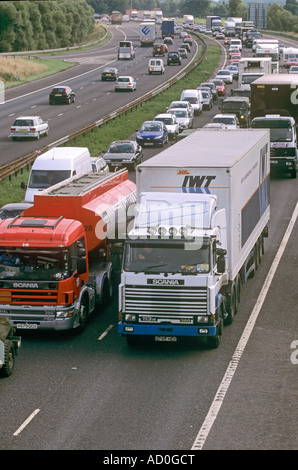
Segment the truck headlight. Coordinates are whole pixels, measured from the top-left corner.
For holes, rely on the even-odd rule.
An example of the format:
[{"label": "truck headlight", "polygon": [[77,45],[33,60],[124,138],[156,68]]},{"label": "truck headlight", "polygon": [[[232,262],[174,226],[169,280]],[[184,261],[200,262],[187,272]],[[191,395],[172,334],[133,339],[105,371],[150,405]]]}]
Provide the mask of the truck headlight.
[{"label": "truck headlight", "polygon": [[197,322],[200,323],[208,323],[209,317],[205,315],[199,315],[201,316],[197,316]]},{"label": "truck headlight", "polygon": [[134,314],[125,314],[125,321],[134,321],[135,323],[136,319],[136,315]]}]

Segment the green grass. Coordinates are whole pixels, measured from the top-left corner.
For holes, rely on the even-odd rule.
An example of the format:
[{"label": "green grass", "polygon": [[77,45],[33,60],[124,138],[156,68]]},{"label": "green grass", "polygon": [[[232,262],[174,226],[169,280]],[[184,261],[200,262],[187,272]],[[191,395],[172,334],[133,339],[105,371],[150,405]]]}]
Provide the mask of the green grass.
[{"label": "green grass", "polygon": [[[200,83],[209,79],[214,70],[218,67],[221,51],[219,45],[212,45],[208,47],[206,56],[202,63],[198,66],[184,78],[167,90],[159,94],[155,97],[134,109],[121,116],[110,121],[109,122],[66,143],[65,146],[73,146],[86,147],[89,149],[91,156],[96,156],[104,152],[112,141],[127,138],[133,134],[143,121],[152,119],[157,114],[164,111],[171,101],[179,99],[182,90],[188,88],[196,88]],[[17,202],[24,199],[25,191],[21,189],[21,182],[27,183],[30,171],[26,168],[23,173],[19,172],[11,177],[11,181],[6,179],[0,183],[0,206],[12,202]]]}]

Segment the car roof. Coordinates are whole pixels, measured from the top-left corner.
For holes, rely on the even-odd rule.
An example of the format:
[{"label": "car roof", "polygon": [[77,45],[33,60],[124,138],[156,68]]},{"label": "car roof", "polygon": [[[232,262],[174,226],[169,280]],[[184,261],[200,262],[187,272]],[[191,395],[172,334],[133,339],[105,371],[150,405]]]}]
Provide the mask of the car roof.
[{"label": "car roof", "polygon": [[19,116],[16,118],[15,119],[15,120],[22,119],[34,119],[39,118],[41,117],[36,115],[32,116],[27,116],[23,115],[25,116]]},{"label": "car roof", "polygon": [[221,114],[217,114],[213,117],[215,118],[224,117],[236,118],[236,114],[231,113],[227,114],[229,113],[219,113]]}]

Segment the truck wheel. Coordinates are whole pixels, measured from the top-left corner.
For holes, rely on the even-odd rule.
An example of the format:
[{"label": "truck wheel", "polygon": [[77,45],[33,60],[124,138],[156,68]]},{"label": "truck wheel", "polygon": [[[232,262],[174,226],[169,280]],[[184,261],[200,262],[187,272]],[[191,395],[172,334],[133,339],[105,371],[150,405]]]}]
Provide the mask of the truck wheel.
[{"label": "truck wheel", "polygon": [[4,340],[4,364],[1,370],[0,371],[0,376],[5,377],[11,376],[12,373],[14,368],[15,362],[15,350],[12,341],[8,340]]},{"label": "truck wheel", "polygon": [[224,324],[226,325],[230,325],[233,321],[237,310],[237,307],[236,300],[237,302],[236,293],[235,287],[233,287],[230,299],[230,304],[227,310],[228,314],[225,320]]},{"label": "truck wheel", "polygon": [[85,328],[87,323],[88,313],[88,307],[87,303],[85,299],[82,299],[81,306],[80,304],[79,321],[79,325],[77,329],[75,330],[79,333],[83,332]]},{"label": "truck wheel", "polygon": [[291,174],[292,179],[293,178],[296,178],[296,169],[294,169]]}]

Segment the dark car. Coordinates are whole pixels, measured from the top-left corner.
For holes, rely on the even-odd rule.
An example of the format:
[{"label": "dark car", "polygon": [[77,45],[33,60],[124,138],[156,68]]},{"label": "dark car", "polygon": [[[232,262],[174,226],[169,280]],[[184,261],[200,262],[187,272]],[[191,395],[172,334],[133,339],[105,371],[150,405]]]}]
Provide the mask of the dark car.
[{"label": "dark car", "polygon": [[114,81],[118,78],[119,74],[119,72],[117,68],[109,67],[105,67],[101,74],[101,81]]},{"label": "dark car", "polygon": [[62,103],[66,104],[64,103],[70,104],[71,102],[75,103],[75,94],[73,90],[68,86],[61,85],[53,88],[52,89],[49,96],[49,104]]},{"label": "dark car", "polygon": [[174,65],[176,64],[181,65],[181,62],[182,60],[180,55],[179,52],[169,52],[168,54],[167,61],[167,65]]},{"label": "dark car", "polygon": [[239,123],[241,127],[249,127],[250,123],[250,105],[249,98],[245,97],[236,96],[232,96],[224,99],[221,104],[221,112],[230,114],[231,113],[235,113],[238,118]]},{"label": "dark car", "polygon": [[144,146],[148,145],[153,146],[159,146],[163,147],[168,141],[168,131],[163,121],[156,121],[145,121],[140,127],[137,131],[136,140],[139,145]]},{"label": "dark car", "polygon": [[125,167],[131,170],[135,170],[136,166],[142,161],[143,157],[142,147],[138,143],[134,141],[126,140],[121,141],[115,141],[110,144],[107,150],[103,156],[106,162],[109,166],[110,170],[113,169]]}]

